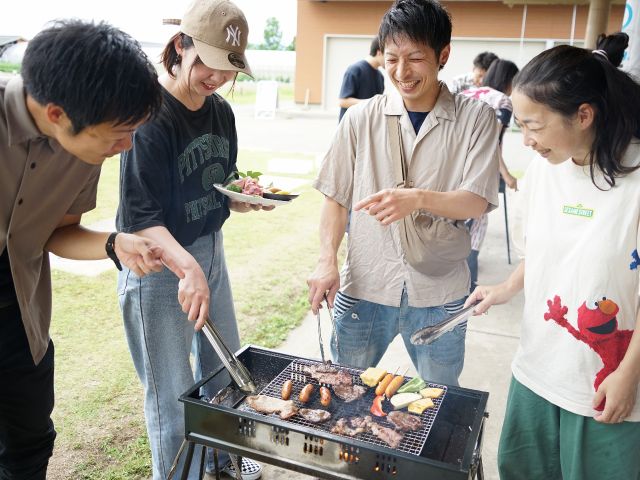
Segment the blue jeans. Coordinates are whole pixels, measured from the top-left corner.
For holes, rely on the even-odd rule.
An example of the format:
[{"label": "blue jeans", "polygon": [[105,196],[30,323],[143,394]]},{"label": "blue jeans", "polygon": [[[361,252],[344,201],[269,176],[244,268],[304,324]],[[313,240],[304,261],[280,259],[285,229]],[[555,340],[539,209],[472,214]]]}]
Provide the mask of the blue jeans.
[{"label": "blue jeans", "polygon": [[409,307],[406,288],[402,294],[400,307],[387,306],[353,298],[339,292],[336,297],[334,310],[339,351],[336,347],[335,338],[332,338],[331,349],[334,361],[363,369],[377,365],[396,335],[401,334],[412,362],[421,377],[428,381],[457,386],[459,376],[463,368],[465,347],[466,322],[458,326],[429,345],[414,345],[409,342],[413,332],[425,326],[438,324],[450,314],[461,309],[465,299],[461,299],[442,306],[421,308]]},{"label": "blue jeans", "polygon": [[[168,269],[140,278],[127,269],[123,269],[118,278],[118,290],[128,344],[137,373],[144,387],[144,408],[148,435],[152,453],[153,480],[166,479],[185,433],[183,405],[177,399],[196,382],[221,366],[221,361],[202,332],[194,332],[194,323],[188,321],[177,300],[178,280]],[[217,232],[209,236],[203,236],[186,249],[198,261],[208,281],[211,295],[209,315],[231,350],[236,352],[240,344],[228,274],[224,257],[222,233]],[[201,394],[212,398],[224,385],[210,381],[203,388]],[[196,478],[199,471],[201,448],[195,451],[189,478]],[[220,452],[220,465],[228,463],[228,454]],[[190,353],[193,353],[195,373],[190,364]],[[178,471],[182,471],[182,459]]]}]

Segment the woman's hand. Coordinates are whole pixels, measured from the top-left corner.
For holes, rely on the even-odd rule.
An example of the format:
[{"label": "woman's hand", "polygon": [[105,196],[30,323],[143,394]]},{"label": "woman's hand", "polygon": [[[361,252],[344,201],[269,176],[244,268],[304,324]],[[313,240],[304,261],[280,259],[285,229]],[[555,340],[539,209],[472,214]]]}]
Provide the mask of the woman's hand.
[{"label": "woman's hand", "polygon": [[601,403],[606,401],[604,409],[601,413],[597,413],[594,417],[595,420],[602,423],[621,423],[629,416],[635,404],[638,381],[633,375],[627,373],[624,369],[619,367],[603,380],[598,389],[593,399],[593,406],[595,410]]},{"label": "woman's hand", "polygon": [[187,314],[188,321],[196,321],[195,330],[200,330],[203,326],[205,321],[208,317],[209,313],[210,293],[208,284],[204,273],[195,260],[190,266],[182,269],[184,276],[179,280],[178,299],[183,312]]},{"label": "woman's hand", "polygon": [[502,177],[507,187],[514,190],[514,191],[518,191],[518,183],[517,178],[512,175],[511,174],[509,171],[502,173]]},{"label": "woman's hand", "polygon": [[246,212],[262,210],[269,211],[273,210],[276,207],[272,205],[268,206],[265,206],[257,204],[252,204],[245,202],[241,202],[234,200],[229,200],[229,206],[230,210],[240,213],[246,213]]}]

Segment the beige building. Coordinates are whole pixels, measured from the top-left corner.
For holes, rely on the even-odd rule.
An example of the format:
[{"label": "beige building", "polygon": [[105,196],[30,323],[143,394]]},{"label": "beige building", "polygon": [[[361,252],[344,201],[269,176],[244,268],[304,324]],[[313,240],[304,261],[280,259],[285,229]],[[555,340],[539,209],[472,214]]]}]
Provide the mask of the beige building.
[{"label": "beige building", "polygon": [[[556,44],[565,43],[583,46],[589,8],[588,1],[552,0],[535,0],[525,3],[521,0],[515,0],[509,4],[498,1],[442,1],[453,18],[452,54],[450,60],[439,76],[445,81],[470,70],[473,57],[481,51],[489,50],[522,66],[536,54]],[[295,101],[301,103],[319,104],[328,109],[336,108],[342,76],[347,66],[366,56],[371,39],[376,35],[381,17],[393,2],[386,0],[370,1],[348,0],[298,0],[296,50]],[[614,0],[610,9],[607,33],[621,30],[624,9],[624,0]]]}]

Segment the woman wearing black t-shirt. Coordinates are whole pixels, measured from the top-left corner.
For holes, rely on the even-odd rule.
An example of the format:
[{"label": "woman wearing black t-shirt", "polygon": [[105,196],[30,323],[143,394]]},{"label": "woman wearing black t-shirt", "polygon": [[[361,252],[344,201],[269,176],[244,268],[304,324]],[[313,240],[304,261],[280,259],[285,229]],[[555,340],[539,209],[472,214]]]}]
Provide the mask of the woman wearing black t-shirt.
[{"label": "woman wearing black t-shirt", "polygon": [[[167,271],[141,279],[127,269],[119,275],[118,290],[130,350],[138,374],[145,388],[145,414],[152,454],[154,480],[165,479],[184,436],[183,410],[177,398],[204,374],[218,368],[220,361],[202,333],[193,331],[184,314],[200,328],[207,316],[214,322],[230,348],[235,351],[240,345],[230,286],[224,256],[221,228],[231,211],[246,212],[260,207],[230,201],[212,186],[223,181],[236,170],[237,140],[234,116],[229,104],[215,92],[240,72],[251,73],[244,53],[249,35],[245,16],[229,1],[209,0],[194,2],[183,18],[179,32],[167,43],[162,58],[166,73],[160,77],[164,96],[162,109],[157,118],[138,129],[133,138],[133,148],[122,155],[120,199],[117,219],[118,231],[139,233],[158,242],[180,267],[177,276]],[[244,480],[259,478],[262,467],[245,458],[242,468]],[[207,382],[203,394],[212,397],[221,386]],[[199,458],[194,458],[192,474],[198,473]],[[194,352],[195,378],[188,358]],[[222,466],[229,457],[223,453]]]}]

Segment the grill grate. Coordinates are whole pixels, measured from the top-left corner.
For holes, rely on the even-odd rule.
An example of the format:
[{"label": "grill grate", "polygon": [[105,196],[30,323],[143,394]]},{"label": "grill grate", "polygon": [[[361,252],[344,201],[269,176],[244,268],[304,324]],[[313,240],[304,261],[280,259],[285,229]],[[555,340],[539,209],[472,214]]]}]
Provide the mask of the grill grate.
[{"label": "grill grate", "polygon": [[[358,400],[348,403],[341,400],[332,392],[332,401],[328,407],[321,406],[319,400],[319,383],[303,371],[304,366],[321,365],[321,362],[298,359],[293,361],[262,390],[259,394],[280,398],[283,383],[289,379],[293,380],[293,386],[291,398],[298,408],[324,409],[332,413],[332,418],[327,422],[319,424],[311,423],[299,415],[289,418],[286,422],[326,432],[349,439],[354,437],[332,433],[331,429],[339,418],[370,415],[369,410],[375,396],[374,389],[368,388],[367,392]],[[426,410],[421,416],[422,428],[416,431],[406,432],[397,450],[418,456],[423,448],[447,390],[446,386],[427,382],[427,386],[441,388],[445,391],[439,398],[433,399],[434,407]],[[313,398],[310,402],[303,404],[298,400],[298,396],[303,387],[310,382],[315,386]],[[359,434],[356,438],[373,445],[390,448],[387,444],[369,432]],[[346,371],[352,376],[354,385],[363,385],[360,379],[361,370],[332,364],[334,368]],[[384,427],[394,428],[392,424],[383,418],[372,416],[373,421]],[[237,409],[257,413],[244,402]],[[385,401],[385,411],[389,411],[391,404]]]}]

